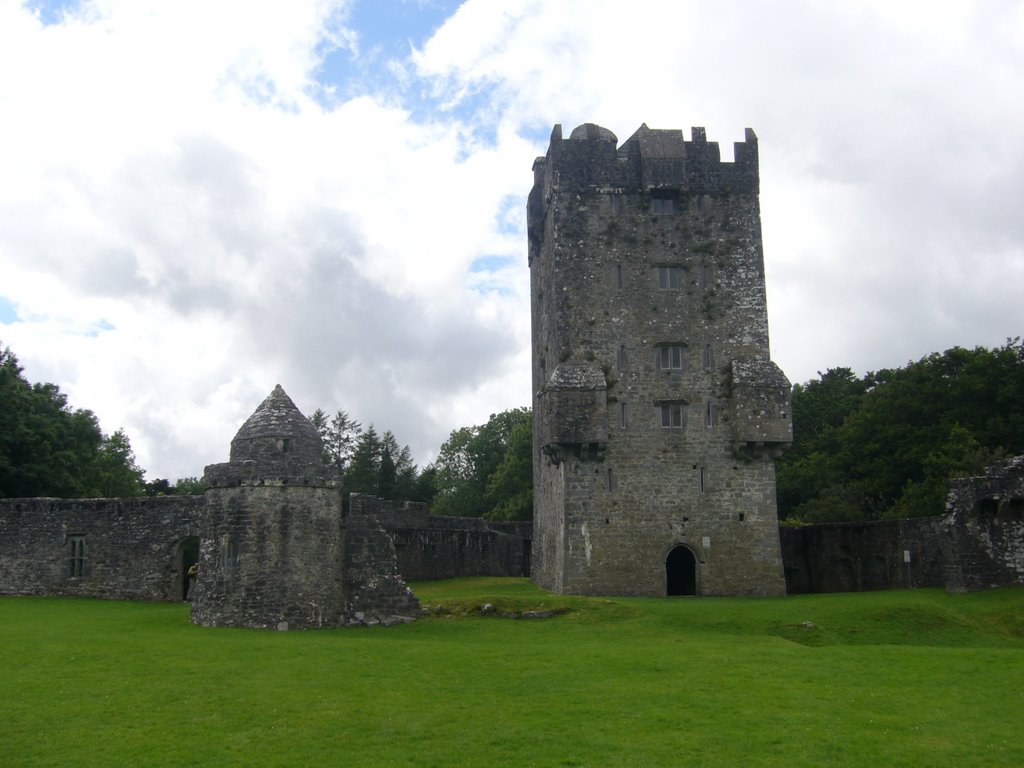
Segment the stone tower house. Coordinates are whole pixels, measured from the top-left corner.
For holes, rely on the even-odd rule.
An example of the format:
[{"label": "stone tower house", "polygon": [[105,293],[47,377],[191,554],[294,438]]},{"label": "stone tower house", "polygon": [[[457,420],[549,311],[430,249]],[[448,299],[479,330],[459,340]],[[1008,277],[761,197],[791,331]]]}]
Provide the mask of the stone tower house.
[{"label": "stone tower house", "polygon": [[279,384],[241,427],[231,443],[229,462],[207,466],[204,476],[204,506],[197,581],[192,621],[207,626],[235,626],[289,629],[339,626],[344,624],[388,622],[418,616],[419,605],[398,574],[394,545],[375,520],[361,515],[343,516],[340,486],[322,460],[322,442],[315,428]]},{"label": "stone tower house", "polygon": [[717,143],[707,142],[703,128],[693,128],[690,142],[677,130],[653,130],[644,125],[619,147],[612,131],[585,123],[564,140],[560,126],[554,126],[547,155],[536,160],[528,210],[532,305],[535,515],[531,574],[538,585],[560,593],[617,594],[783,595],[785,591],[776,511],[774,458],[791,442],[790,383],[770,358],[759,206],[757,138],[748,128],[744,142],[735,143],[734,162],[721,162]]}]

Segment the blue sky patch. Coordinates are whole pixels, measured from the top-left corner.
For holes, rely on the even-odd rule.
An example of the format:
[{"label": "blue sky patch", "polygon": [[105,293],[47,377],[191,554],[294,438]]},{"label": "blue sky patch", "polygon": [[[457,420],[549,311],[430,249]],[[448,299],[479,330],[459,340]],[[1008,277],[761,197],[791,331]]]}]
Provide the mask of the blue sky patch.
[{"label": "blue sky patch", "polygon": [[[409,112],[413,121],[423,123],[437,120],[439,110],[472,129],[474,140],[492,146],[497,144],[496,128],[498,111],[494,107],[494,87],[488,83],[477,85],[448,110],[441,108],[453,95],[438,83],[417,77],[410,56],[412,48],[422,48],[433,35],[457,10],[462,3],[457,0],[360,0],[352,8],[344,25],[358,32],[358,56],[343,48],[326,51],[316,77],[323,91],[313,95],[327,108],[344,101],[369,94],[390,96]],[[470,156],[468,147],[459,159]]]},{"label": "blue sky patch", "polygon": [[16,322],[20,319],[12,302],[5,297],[0,296],[0,324],[11,324]]},{"label": "blue sky patch", "polygon": [[485,255],[475,259],[470,266],[470,273],[493,272],[511,266],[514,260],[513,257],[505,255]]},{"label": "blue sky patch", "polygon": [[359,31],[359,47],[362,56],[378,52],[388,59],[405,58],[409,54],[411,45],[420,48],[434,33],[461,5],[460,0],[359,0],[351,9],[347,25]]},{"label": "blue sky patch", "polygon": [[[345,27],[358,31],[358,56],[344,48],[327,51],[317,74],[317,81],[327,89],[334,89],[337,99],[345,100],[369,93],[403,91],[403,84],[390,69],[393,61],[409,67],[408,58],[413,47],[420,48],[461,4],[450,0],[361,0],[352,6],[345,23]],[[414,100],[428,101],[434,106],[426,92],[413,94]],[[403,100],[410,95],[403,92]]]},{"label": "blue sky patch", "polygon": [[84,335],[91,337],[97,337],[101,333],[114,330],[115,326],[107,320],[103,319],[93,325]]},{"label": "blue sky patch", "polygon": [[58,24],[62,21],[65,11],[75,11],[80,5],[80,0],[31,0],[25,3],[25,7],[33,12],[37,12],[40,20],[46,26],[50,26]]}]

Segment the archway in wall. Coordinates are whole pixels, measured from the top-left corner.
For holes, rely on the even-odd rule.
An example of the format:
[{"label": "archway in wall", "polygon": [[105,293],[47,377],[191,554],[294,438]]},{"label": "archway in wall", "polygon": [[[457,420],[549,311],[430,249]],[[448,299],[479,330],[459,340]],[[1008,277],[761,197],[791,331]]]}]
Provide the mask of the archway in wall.
[{"label": "archway in wall", "polygon": [[189,584],[188,571],[190,567],[198,562],[199,550],[199,537],[192,536],[180,540],[176,546],[175,561],[175,582],[173,598],[177,600],[185,600],[188,595],[188,588]]},{"label": "archway in wall", "polygon": [[687,546],[679,545],[672,549],[666,559],[666,592],[667,596],[686,595],[697,595],[697,572],[696,559],[692,551]]}]

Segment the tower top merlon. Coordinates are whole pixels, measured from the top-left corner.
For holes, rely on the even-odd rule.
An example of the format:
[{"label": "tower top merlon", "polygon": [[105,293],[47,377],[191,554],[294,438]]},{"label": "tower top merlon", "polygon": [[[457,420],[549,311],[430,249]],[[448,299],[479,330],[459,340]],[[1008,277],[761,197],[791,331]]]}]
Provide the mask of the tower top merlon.
[{"label": "tower top merlon", "polygon": [[745,141],[734,143],[734,162],[722,162],[718,142],[708,142],[704,127],[692,127],[688,142],[680,129],[652,129],[642,123],[635,133],[619,145],[613,132],[595,123],[585,123],[573,129],[568,139],[564,138],[560,123],[554,126],[547,155],[534,163],[535,184],[547,187],[610,187],[650,189],[669,188],[696,194],[757,194],[759,190],[757,139],[752,129],[745,129]]}]

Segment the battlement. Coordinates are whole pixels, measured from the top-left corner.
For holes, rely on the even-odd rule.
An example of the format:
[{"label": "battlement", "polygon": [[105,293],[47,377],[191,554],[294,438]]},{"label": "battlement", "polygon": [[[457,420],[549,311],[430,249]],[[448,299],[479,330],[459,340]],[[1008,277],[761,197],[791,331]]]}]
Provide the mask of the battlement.
[{"label": "battlement", "polygon": [[561,125],[554,125],[547,155],[534,162],[535,189],[602,186],[623,191],[648,191],[654,189],[670,189],[689,194],[757,194],[759,190],[758,151],[757,137],[752,129],[745,129],[745,142],[734,142],[734,161],[723,162],[718,142],[708,142],[704,127],[692,127],[690,141],[685,140],[681,129],[652,129],[643,123],[633,135],[620,145],[614,133],[596,124],[588,123],[575,128],[567,139],[563,138]]}]

